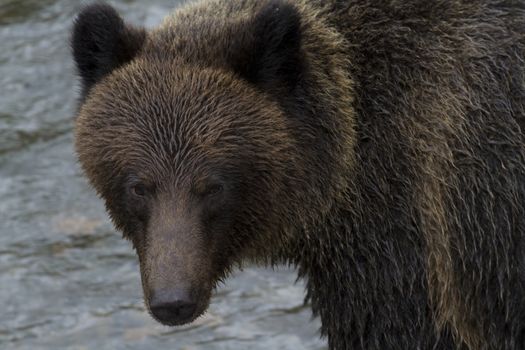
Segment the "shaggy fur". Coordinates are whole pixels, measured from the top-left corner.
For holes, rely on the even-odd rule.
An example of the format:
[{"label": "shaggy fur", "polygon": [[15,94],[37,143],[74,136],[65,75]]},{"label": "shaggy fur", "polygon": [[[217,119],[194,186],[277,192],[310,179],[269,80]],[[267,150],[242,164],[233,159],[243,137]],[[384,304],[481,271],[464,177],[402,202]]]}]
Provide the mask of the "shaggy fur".
[{"label": "shaggy fur", "polygon": [[84,95],[76,126],[76,146],[83,169],[104,201],[117,227],[132,241],[139,255],[146,302],[152,289],[185,284],[199,303],[194,318],[206,310],[212,288],[227,275],[232,266],[243,261],[295,264],[307,282],[307,293],[331,349],[525,349],[525,151],[522,130],[525,124],[525,4],[521,1],[299,1],[213,0],[187,5],[171,14],[160,27],[148,33],[124,24],[113,9],[103,4],[87,7],[76,20],[73,38],[74,55],[83,84]]}]

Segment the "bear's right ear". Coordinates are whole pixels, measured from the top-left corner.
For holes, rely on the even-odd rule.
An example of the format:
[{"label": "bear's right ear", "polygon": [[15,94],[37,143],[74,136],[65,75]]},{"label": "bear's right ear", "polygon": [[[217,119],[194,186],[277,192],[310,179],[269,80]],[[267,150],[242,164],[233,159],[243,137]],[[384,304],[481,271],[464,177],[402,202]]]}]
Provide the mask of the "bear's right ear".
[{"label": "bear's right ear", "polygon": [[134,58],[143,46],[146,36],[146,31],[142,28],[136,28],[125,24],[115,9],[109,5],[101,3],[97,3],[83,8],[76,19],[74,24],[71,43],[73,54],[77,69],[82,81],[82,96],[86,95],[90,88],[102,78],[118,67],[128,62]]}]

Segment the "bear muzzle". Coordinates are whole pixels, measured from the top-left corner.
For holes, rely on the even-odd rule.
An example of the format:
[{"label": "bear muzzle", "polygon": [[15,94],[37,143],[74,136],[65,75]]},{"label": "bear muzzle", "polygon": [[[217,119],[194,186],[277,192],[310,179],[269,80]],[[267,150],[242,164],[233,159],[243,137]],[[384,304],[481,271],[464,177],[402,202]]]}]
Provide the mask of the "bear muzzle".
[{"label": "bear muzzle", "polygon": [[192,321],[196,317],[197,305],[197,301],[186,288],[176,288],[169,290],[165,289],[155,290],[150,293],[149,302],[148,302],[150,310],[154,318],[163,324],[172,326],[175,325],[181,325]]}]

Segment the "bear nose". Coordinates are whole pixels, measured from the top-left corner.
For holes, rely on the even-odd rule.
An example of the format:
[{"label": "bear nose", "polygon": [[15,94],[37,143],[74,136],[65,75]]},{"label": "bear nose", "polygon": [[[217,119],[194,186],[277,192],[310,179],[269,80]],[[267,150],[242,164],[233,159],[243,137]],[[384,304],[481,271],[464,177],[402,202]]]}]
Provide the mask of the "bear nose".
[{"label": "bear nose", "polygon": [[166,325],[180,325],[191,321],[194,315],[196,308],[196,302],[193,301],[188,292],[180,289],[170,291],[164,290],[152,292],[149,303],[151,312],[157,320]]}]

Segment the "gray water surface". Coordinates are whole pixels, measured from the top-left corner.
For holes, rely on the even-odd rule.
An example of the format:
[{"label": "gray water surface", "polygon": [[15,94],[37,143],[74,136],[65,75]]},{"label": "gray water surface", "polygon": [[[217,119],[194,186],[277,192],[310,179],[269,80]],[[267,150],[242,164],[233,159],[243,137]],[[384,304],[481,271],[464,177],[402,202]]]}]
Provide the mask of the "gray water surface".
[{"label": "gray water surface", "polygon": [[[311,320],[311,310],[303,304],[304,291],[302,283],[295,284],[296,272],[284,269],[272,270],[248,268],[235,274],[214,296],[208,313],[193,324],[177,328],[164,327],[153,321],[144,309],[137,259],[129,244],[112,227],[100,201],[82,176],[73,152],[73,119],[78,90],[69,53],[68,37],[74,15],[86,1],[56,0],[0,0],[0,300],[2,307],[0,314],[0,349],[287,349],[326,349],[325,341],[318,339],[319,320]],[[143,1],[121,0],[113,3],[127,20],[150,27],[156,25],[178,2],[169,0]]]}]

